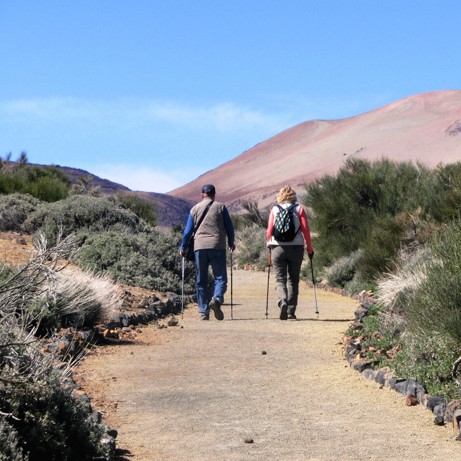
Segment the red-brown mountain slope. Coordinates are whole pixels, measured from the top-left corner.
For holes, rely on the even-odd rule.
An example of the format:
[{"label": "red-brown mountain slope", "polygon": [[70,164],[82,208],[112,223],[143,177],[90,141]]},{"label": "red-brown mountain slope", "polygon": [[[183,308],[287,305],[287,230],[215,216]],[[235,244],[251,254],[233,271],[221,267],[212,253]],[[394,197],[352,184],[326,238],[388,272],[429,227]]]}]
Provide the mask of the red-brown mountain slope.
[{"label": "red-brown mountain slope", "polygon": [[373,161],[384,157],[397,161],[417,161],[430,167],[461,161],[461,90],[449,90],[426,93],[408,97],[364,114],[339,120],[318,120],[301,123],[257,145],[228,162],[206,173],[195,180],[168,193],[172,196],[197,202],[202,184],[212,183],[216,186],[219,200],[228,204],[231,210],[237,211],[242,201],[250,199],[257,200],[260,206],[265,206],[273,202],[277,191],[283,184],[290,184],[299,192],[303,193],[303,185],[326,174],[335,174],[347,158],[353,156]]}]

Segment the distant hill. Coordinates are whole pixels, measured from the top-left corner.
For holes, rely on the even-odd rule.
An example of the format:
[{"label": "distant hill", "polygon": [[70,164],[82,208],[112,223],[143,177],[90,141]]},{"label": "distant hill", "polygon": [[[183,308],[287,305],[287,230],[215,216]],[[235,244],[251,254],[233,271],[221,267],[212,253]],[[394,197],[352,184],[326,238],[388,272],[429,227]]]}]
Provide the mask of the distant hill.
[{"label": "distant hill", "polygon": [[417,161],[430,167],[461,161],[461,90],[446,90],[415,95],[360,115],[338,120],[321,120],[307,121],[282,132],[257,145],[226,163],[204,174],[195,180],[168,193],[169,196],[189,200],[195,200],[198,192],[204,183],[213,183],[217,189],[217,199],[228,204],[231,211],[238,210],[242,202],[250,199],[258,201],[260,206],[266,206],[274,202],[276,193],[283,184],[290,184],[301,194],[304,190],[303,185],[327,174],[335,174],[341,167],[346,159],[352,156],[373,161],[385,157],[397,161]]},{"label": "distant hill", "polygon": [[185,224],[188,214],[193,203],[185,199],[175,197],[160,193],[132,191],[127,187],[109,180],[101,178],[87,171],[75,168],[53,165],[59,170],[68,176],[74,185],[80,177],[91,176],[93,179],[91,185],[99,188],[101,195],[114,195],[118,193],[130,193],[155,203],[157,209],[158,225],[164,227],[171,227],[178,224]]},{"label": "distant hill", "polygon": [[282,132],[257,145],[226,163],[202,175],[193,181],[166,194],[147,192],[135,192],[124,186],[99,177],[80,169],[56,166],[69,176],[74,184],[79,177],[91,175],[94,179],[92,184],[99,187],[102,194],[108,195],[122,192],[135,194],[155,203],[157,207],[159,225],[169,227],[184,223],[191,206],[197,201],[197,195],[204,183],[214,183],[217,189],[217,199],[227,204],[232,213],[240,211],[242,203],[247,200],[256,200],[261,208],[272,204],[280,187],[285,184],[291,184],[299,193],[303,193],[304,185],[327,174],[335,174],[349,157],[363,158],[372,161],[385,157],[397,161],[408,161],[419,162],[429,167],[461,161],[461,90],[447,90],[426,93],[408,97],[360,115],[338,120],[321,120],[307,121]]}]

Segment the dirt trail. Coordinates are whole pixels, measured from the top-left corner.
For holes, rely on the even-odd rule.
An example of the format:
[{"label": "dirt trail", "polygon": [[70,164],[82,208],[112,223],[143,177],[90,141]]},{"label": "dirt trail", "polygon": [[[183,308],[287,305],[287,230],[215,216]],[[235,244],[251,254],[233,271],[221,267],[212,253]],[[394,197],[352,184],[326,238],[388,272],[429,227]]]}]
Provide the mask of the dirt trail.
[{"label": "dirt trail", "polygon": [[[99,348],[84,360],[78,371],[78,378],[90,395],[95,406],[102,410],[106,421],[119,431],[117,447],[126,451],[125,458],[137,461],[170,460],[178,461],[237,460],[433,460],[461,459],[461,445],[455,441],[452,428],[434,426],[432,412],[419,406],[406,407],[403,396],[367,380],[349,367],[342,354],[341,338],[351,321],[358,302],[318,290],[319,320],[314,314],[314,293],[306,285],[302,286],[297,321],[278,321],[272,278],[270,292],[269,319],[265,318],[267,274],[254,272],[233,271],[234,299],[233,320],[230,319],[230,304],[224,306],[225,321],[199,321],[196,309],[187,309],[178,326],[160,329],[154,326],[145,327],[137,344]],[[244,439],[253,439],[253,443],[246,443]]]}]

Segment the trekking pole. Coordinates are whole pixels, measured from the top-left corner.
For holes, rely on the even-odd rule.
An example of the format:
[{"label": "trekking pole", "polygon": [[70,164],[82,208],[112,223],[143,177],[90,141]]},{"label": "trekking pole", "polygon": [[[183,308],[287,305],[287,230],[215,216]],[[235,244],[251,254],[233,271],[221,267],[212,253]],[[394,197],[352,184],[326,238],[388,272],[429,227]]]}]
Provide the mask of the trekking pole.
[{"label": "trekking pole", "polygon": [[184,287],[185,269],[185,258],[183,255],[181,259],[182,261],[181,273],[182,275],[182,298],[181,313],[181,317],[183,320],[184,306]]},{"label": "trekking pole", "polygon": [[316,288],[316,286],[314,276],[313,263],[311,258],[310,260],[311,269],[312,277],[312,281],[314,290],[315,306],[315,315],[316,313],[318,318],[319,314],[317,299]]},{"label": "trekking pole", "polygon": [[271,258],[271,247],[269,247],[268,256],[268,274],[267,285],[266,304],[266,310],[265,314],[267,320],[268,317],[268,311],[269,293],[269,284],[270,276]]},{"label": "trekking pole", "polygon": [[231,282],[231,320],[233,320],[233,257],[233,253],[231,250],[230,255],[230,264]]}]

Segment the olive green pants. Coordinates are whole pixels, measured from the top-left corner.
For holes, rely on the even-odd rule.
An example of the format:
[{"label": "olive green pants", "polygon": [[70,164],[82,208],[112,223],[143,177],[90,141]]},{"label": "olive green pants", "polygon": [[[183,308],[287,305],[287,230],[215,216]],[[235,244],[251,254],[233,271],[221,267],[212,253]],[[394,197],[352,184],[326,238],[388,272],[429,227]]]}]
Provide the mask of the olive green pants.
[{"label": "olive green pants", "polygon": [[271,254],[271,258],[276,280],[275,288],[278,300],[279,307],[283,299],[287,300],[288,308],[288,314],[294,314],[298,303],[300,271],[304,255],[304,245],[278,245],[272,247]]}]

